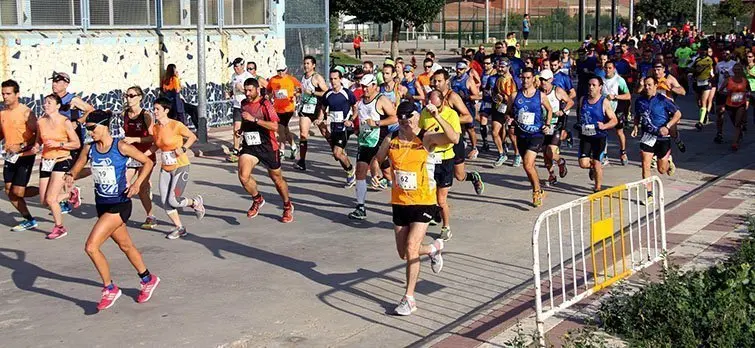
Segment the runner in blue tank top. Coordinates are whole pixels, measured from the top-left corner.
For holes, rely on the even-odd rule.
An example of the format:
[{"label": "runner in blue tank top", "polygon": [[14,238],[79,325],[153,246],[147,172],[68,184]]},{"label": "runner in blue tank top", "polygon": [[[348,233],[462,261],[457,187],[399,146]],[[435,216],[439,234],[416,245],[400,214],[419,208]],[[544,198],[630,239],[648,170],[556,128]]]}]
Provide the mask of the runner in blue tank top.
[{"label": "runner in blue tank top", "polygon": [[[475,102],[482,99],[482,97],[478,87],[471,75],[472,71],[467,62],[463,60],[456,62],[456,74],[451,80],[450,88],[461,97],[464,103],[474,120],[479,120],[479,116],[476,112]],[[477,149],[477,142],[476,133],[474,130],[474,122],[467,124],[462,124],[462,129],[469,136],[472,147],[472,149],[467,156],[468,159],[476,159],[479,153]]]},{"label": "runner in blue tank top", "polygon": [[603,80],[598,76],[591,78],[588,82],[588,95],[581,99],[579,121],[574,125],[580,134],[580,140],[578,154],[579,164],[582,169],[589,169],[589,178],[594,181],[594,193],[601,190],[603,171],[601,161],[605,154],[607,130],[611,129],[617,125],[618,121],[611,106],[602,95]]},{"label": "runner in blue tank top", "polygon": [[414,72],[414,68],[410,65],[406,65],[404,69],[404,79],[401,84],[406,90],[405,99],[413,102],[418,112],[422,110],[425,99],[426,99],[424,90],[416,78]]},{"label": "runner in blue tank top", "polygon": [[[137,195],[144,180],[149,180],[148,176],[154,164],[146,155],[135,147],[111,137],[108,127],[113,113],[98,110],[89,114],[85,126],[87,131],[95,141],[85,146],[84,151],[66,177],[70,185],[91,158],[95,192],[95,199],[98,218],[86,242],[85,250],[95,266],[103,282],[102,298],[96,309],[101,310],[110,308],[121,295],[121,290],[112,281],[108,263],[100,247],[110,237],[124,252],[135,269],[140,279],[141,290],[136,300],[140,303],[148,301],[161,280],[158,276],[150,273],[143,261],[140,253],[134,246],[126,228],[132,210],[131,197]],[[126,179],[127,161],[129,157],[143,164],[134,183],[130,187]]]},{"label": "runner in blue tank top", "polygon": [[489,118],[492,117],[494,104],[493,96],[496,94],[496,85],[499,75],[492,63],[492,58],[488,56],[483,59],[483,73],[481,78],[482,104],[480,108],[480,118],[479,116],[481,139],[482,137],[482,151],[489,151],[489,147],[487,139]]},{"label": "runner in blue tank top", "polygon": [[533,189],[533,205],[537,207],[541,206],[544,194],[541,188],[535,162],[538,153],[543,145],[544,133],[550,131],[552,114],[552,110],[546,95],[535,88],[535,76],[533,68],[527,67],[522,70],[522,90],[517,93],[516,97],[509,101],[508,109],[516,123],[516,134],[518,150],[523,159],[523,167]]}]

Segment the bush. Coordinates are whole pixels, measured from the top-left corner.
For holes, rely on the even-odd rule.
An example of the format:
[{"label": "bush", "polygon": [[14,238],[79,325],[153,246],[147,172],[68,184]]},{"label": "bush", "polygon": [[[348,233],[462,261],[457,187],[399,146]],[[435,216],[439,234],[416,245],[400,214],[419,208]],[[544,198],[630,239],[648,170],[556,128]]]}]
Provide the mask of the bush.
[{"label": "bush", "polygon": [[663,271],[663,282],[648,284],[633,294],[624,286],[618,287],[601,305],[599,316],[603,327],[607,332],[621,336],[633,346],[646,347],[755,347],[755,269],[750,265],[755,265],[755,218],[748,217],[748,228],[750,235],[744,240],[740,249],[723,262],[703,271],[690,271],[683,274],[677,265]]}]

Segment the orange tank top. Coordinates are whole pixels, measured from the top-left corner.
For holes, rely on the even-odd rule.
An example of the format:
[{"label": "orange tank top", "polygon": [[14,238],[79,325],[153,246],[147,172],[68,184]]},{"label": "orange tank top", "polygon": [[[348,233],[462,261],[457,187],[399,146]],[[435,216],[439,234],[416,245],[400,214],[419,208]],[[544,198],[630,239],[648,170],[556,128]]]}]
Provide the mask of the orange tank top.
[{"label": "orange tank top", "polygon": [[430,154],[424,146],[419,136],[415,136],[413,140],[408,142],[401,140],[396,136],[390,141],[389,152],[388,156],[392,165],[394,174],[391,203],[395,205],[433,205],[437,204],[436,192],[436,184],[434,178],[435,163],[429,160]]},{"label": "orange tank top", "polygon": [[31,144],[34,140],[35,135],[32,129],[27,126],[27,113],[30,109],[26,105],[20,104],[12,110],[8,109],[0,111],[0,124],[5,138],[6,150],[8,144],[18,145],[21,144]]},{"label": "orange tank top", "polygon": [[671,89],[669,85],[666,77],[662,77],[658,79],[658,83],[657,88],[658,89],[663,91],[667,97],[672,98]]},{"label": "orange tank top", "polygon": [[729,78],[726,84],[726,88],[728,91],[728,95],[726,101],[726,105],[732,107],[737,107],[741,106],[745,104],[747,100],[747,92],[748,82],[746,78],[742,78],[740,82],[736,82],[734,78]]},{"label": "orange tank top", "polygon": [[[56,142],[67,142],[69,141],[66,129],[66,123],[67,119],[63,116],[54,117],[48,116],[43,116],[38,121],[38,130],[42,145],[49,140]],[[70,151],[63,149],[51,149],[44,146],[42,153],[42,158],[47,159],[60,159],[70,157]]]}]

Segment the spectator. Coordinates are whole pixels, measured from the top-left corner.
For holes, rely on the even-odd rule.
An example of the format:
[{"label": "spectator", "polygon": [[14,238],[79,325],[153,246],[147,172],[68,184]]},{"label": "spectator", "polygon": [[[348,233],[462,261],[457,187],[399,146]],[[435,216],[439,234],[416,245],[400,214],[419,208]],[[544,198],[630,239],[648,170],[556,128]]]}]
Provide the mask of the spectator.
[{"label": "spectator", "polygon": [[480,45],[477,52],[476,52],[474,56],[474,60],[478,62],[481,66],[483,62],[486,55],[485,45]]},{"label": "spectator", "polygon": [[166,69],[162,83],[162,93],[166,98],[170,100],[172,104],[168,115],[169,119],[173,119],[185,124],[185,117],[184,102],[181,96],[181,85],[175,64],[169,64]]},{"label": "spectator", "polygon": [[526,49],[527,45],[527,41],[529,36],[531,23],[530,22],[530,18],[528,14],[524,14],[523,25],[522,29],[523,39],[523,45]]},{"label": "spectator", "polygon": [[359,60],[361,60],[361,44],[363,40],[359,31],[357,34],[354,38],[353,41],[353,46],[355,53],[355,58]]}]

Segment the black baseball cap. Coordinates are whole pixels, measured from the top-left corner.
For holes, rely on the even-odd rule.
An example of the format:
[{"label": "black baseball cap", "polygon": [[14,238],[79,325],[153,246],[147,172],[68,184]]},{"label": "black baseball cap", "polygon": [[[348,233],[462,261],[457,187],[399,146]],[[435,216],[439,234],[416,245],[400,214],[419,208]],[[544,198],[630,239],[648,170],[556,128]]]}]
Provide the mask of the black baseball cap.
[{"label": "black baseball cap", "polygon": [[411,119],[414,115],[416,111],[416,107],[415,107],[414,103],[413,103],[409,101],[402,101],[397,108],[397,116],[399,120],[406,120]]}]

